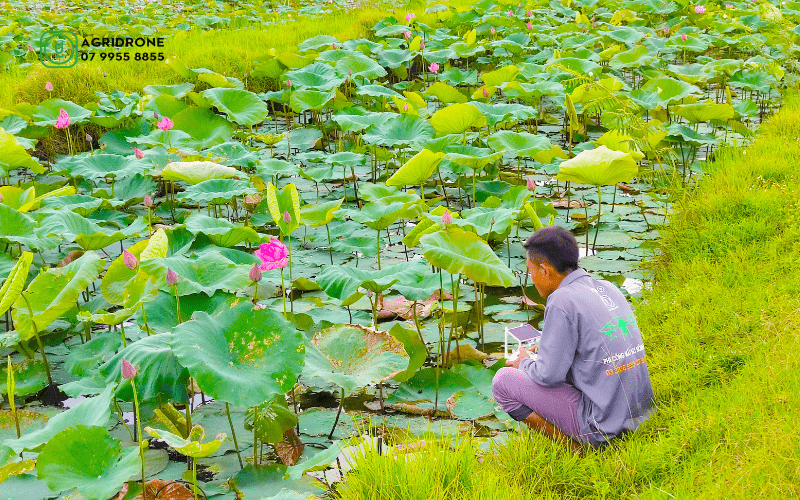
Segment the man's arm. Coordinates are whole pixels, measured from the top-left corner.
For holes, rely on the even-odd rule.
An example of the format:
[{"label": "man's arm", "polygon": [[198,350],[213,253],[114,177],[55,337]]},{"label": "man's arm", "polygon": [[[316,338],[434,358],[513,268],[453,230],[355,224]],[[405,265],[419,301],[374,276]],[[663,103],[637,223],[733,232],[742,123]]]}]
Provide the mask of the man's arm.
[{"label": "man's arm", "polygon": [[565,311],[554,305],[548,305],[545,310],[544,327],[542,331],[537,360],[523,359],[518,366],[535,382],[544,386],[551,386],[566,382],[566,375],[570,368],[574,359],[578,341],[578,334],[577,327],[571,323]]}]

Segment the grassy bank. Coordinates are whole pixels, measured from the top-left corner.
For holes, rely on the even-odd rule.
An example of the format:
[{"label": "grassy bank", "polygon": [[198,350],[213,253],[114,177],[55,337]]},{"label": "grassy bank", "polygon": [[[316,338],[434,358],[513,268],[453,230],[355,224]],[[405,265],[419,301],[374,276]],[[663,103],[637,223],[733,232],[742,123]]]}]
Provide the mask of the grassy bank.
[{"label": "grassy bank", "polygon": [[[605,449],[577,457],[543,437],[521,432],[479,459],[467,445],[442,453],[434,447],[407,462],[374,455],[367,456],[340,491],[345,499],[396,498],[790,498],[800,493],[800,450],[796,418],[800,400],[800,363],[796,351],[800,326],[800,222],[796,213],[800,196],[795,172],[800,152],[800,99],[794,94],[780,112],[763,125],[755,142],[743,149],[722,150],[704,178],[677,203],[669,225],[662,230],[662,255],[651,264],[655,279],[635,308],[645,343],[659,413],[638,432]],[[415,468],[423,468],[425,474],[411,474]]]}]

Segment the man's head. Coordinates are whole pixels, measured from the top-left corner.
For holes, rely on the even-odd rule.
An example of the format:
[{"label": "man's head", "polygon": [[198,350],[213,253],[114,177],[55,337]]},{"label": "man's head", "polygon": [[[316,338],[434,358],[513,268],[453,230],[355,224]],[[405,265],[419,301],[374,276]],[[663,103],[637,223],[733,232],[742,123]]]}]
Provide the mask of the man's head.
[{"label": "man's head", "polygon": [[567,230],[559,226],[548,226],[540,229],[532,234],[523,245],[527,252],[527,266],[538,292],[543,298],[547,298],[558,286],[566,275],[578,268],[578,259],[579,255],[577,243],[573,235]]}]

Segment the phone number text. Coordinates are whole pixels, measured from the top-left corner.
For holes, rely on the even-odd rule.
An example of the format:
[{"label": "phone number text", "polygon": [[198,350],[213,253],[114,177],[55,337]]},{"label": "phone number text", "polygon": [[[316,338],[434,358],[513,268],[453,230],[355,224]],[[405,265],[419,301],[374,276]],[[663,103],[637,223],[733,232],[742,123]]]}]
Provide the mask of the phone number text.
[{"label": "phone number text", "polygon": [[102,51],[98,52],[92,52],[80,51],[80,59],[83,61],[92,61],[96,60],[103,61],[165,61],[165,54],[161,52],[136,52],[132,53],[126,52],[106,52]]}]

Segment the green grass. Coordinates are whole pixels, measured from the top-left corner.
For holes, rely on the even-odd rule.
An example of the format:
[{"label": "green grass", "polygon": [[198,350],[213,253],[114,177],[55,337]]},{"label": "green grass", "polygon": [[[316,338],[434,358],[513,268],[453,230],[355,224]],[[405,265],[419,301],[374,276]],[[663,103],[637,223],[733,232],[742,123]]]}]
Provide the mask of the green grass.
[{"label": "green grass", "polygon": [[[800,233],[798,181],[794,174],[800,155],[800,97],[790,95],[783,109],[762,126],[754,143],[743,149],[729,148],[719,152],[706,177],[678,200],[668,226],[662,228],[661,256],[649,264],[655,279],[635,308],[644,337],[658,413],[636,433],[601,451],[593,450],[581,458],[541,436],[527,432],[515,433],[480,460],[468,445],[444,453],[429,448],[409,463],[371,454],[363,458],[339,491],[345,499],[412,498],[789,498],[800,494],[800,442],[797,429],[797,410],[800,406],[800,358],[796,352],[800,322]],[[471,481],[454,481],[452,468],[430,466],[435,455],[439,464],[457,464]],[[423,474],[412,474],[414,468],[427,464]],[[405,478],[399,485],[394,478]]]}]

